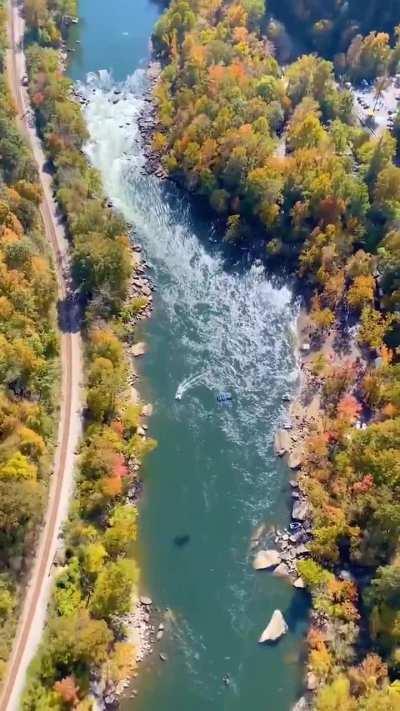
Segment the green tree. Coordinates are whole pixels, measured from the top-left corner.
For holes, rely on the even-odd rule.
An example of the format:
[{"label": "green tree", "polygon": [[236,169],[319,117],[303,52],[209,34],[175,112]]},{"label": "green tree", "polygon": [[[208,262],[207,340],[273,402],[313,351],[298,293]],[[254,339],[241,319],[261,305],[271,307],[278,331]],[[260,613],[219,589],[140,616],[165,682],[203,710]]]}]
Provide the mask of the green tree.
[{"label": "green tree", "polygon": [[107,563],[97,578],[93,594],[90,605],[90,609],[95,617],[108,619],[113,615],[120,615],[128,612],[131,606],[131,600],[135,585],[138,579],[138,571],[134,562],[130,560],[121,560],[114,562]]}]

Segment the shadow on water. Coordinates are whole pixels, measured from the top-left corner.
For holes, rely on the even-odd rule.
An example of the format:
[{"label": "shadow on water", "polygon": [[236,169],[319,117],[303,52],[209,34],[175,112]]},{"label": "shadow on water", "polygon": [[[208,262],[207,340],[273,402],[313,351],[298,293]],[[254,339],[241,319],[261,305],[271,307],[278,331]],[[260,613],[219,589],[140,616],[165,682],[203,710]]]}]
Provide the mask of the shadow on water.
[{"label": "shadow on water", "polygon": [[178,547],[182,547],[189,543],[190,539],[190,535],[188,534],[182,534],[184,535],[179,535],[175,536],[173,540],[174,544]]},{"label": "shadow on water", "polygon": [[304,625],[308,623],[311,599],[309,594],[303,590],[297,590],[290,599],[290,604],[286,609],[284,615],[290,631],[295,633],[300,630],[304,630]]}]

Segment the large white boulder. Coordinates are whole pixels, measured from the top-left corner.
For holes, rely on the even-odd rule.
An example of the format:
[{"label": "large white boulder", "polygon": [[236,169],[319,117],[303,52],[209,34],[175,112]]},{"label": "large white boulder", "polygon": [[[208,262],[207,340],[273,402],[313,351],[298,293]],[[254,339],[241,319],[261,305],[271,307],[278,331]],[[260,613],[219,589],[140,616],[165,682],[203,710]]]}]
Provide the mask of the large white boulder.
[{"label": "large white boulder", "polygon": [[271,568],[276,566],[281,563],[281,556],[278,551],[272,549],[267,550],[260,550],[256,555],[253,561],[253,567],[255,570],[259,570]]},{"label": "large white boulder", "polygon": [[278,609],[273,612],[270,622],[264,630],[262,634],[259,639],[259,643],[272,642],[277,640],[285,634],[286,634],[288,630],[288,626],[281,611]]},{"label": "large white boulder", "polygon": [[134,357],[138,357],[142,356],[146,353],[147,347],[145,343],[143,342],[138,342],[131,347],[131,352]]},{"label": "large white boulder", "polygon": [[310,509],[307,501],[303,499],[304,500],[295,500],[292,511],[292,518],[296,520],[303,521],[308,518],[310,513]]},{"label": "large white boulder", "polygon": [[290,469],[295,470],[293,469],[297,469],[301,466],[303,459],[303,453],[302,449],[299,448],[294,450],[290,453],[288,460],[288,465]]}]

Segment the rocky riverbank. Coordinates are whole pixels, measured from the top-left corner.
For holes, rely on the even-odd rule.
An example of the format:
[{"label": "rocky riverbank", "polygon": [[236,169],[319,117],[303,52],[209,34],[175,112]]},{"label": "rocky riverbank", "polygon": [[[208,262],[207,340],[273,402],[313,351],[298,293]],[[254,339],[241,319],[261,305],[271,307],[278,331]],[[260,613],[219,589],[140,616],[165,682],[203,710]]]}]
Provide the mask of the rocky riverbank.
[{"label": "rocky riverbank", "polygon": [[[121,641],[130,643],[136,652],[130,663],[126,664],[127,675],[118,682],[108,680],[106,669],[100,676],[97,672],[90,681],[91,693],[95,707],[99,711],[119,709],[121,696],[129,694],[132,698],[137,694],[131,683],[138,675],[138,666],[147,656],[153,652],[155,643],[160,641],[164,634],[164,624],[161,620],[160,610],[155,610],[151,599],[145,595],[136,599],[130,612],[116,621],[121,630]],[[131,235],[131,256],[132,264],[131,277],[127,292],[127,297],[121,315],[121,321],[125,331],[124,345],[126,360],[128,365],[127,382],[128,387],[126,397],[129,402],[140,407],[139,424],[136,432],[144,441],[148,436],[148,418],[152,416],[153,408],[151,403],[143,404],[137,386],[139,377],[134,360],[144,355],[147,349],[146,344],[136,340],[135,326],[140,322],[151,317],[153,309],[153,295],[156,289],[151,277],[150,266],[144,258],[141,246],[135,243],[133,231]],[[143,489],[143,483],[140,477],[140,462],[133,458],[129,462],[129,469],[132,476],[132,483],[126,495],[126,502],[135,506],[139,503]],[[84,109],[88,102],[85,93],[74,87],[71,92],[71,97]],[[107,198],[107,208],[113,209],[113,202]]]},{"label": "rocky riverbank", "polygon": [[[147,596],[142,596],[137,600],[133,610],[118,621],[126,630],[125,639],[136,648],[136,655],[132,663],[131,674],[117,683],[98,677],[92,680],[92,692],[95,699],[98,711],[111,711],[119,708],[121,696],[127,696],[132,699],[136,697],[137,691],[134,687],[134,680],[139,677],[138,666],[149,655],[155,651],[156,645],[160,644],[164,636],[167,624],[164,620],[168,617],[158,609],[154,607],[152,599]],[[160,648],[159,655],[161,661],[168,660],[165,654]]]},{"label": "rocky riverbank", "polygon": [[154,175],[161,180],[165,180],[170,178],[161,163],[161,153],[156,150],[153,143],[153,136],[158,127],[157,111],[153,101],[154,90],[157,84],[161,70],[161,65],[157,60],[151,60],[148,66],[147,71],[148,86],[144,95],[144,107],[138,119],[138,126],[143,145],[143,154],[145,158],[145,164],[143,169],[146,174]]},{"label": "rocky riverbank", "polygon": [[[312,555],[311,550],[313,535],[311,510],[305,491],[307,479],[307,459],[309,455],[307,441],[310,437],[324,432],[325,405],[324,400],[324,386],[326,379],[315,366],[316,353],[332,368],[350,365],[353,369],[355,390],[367,367],[367,362],[357,345],[353,334],[347,324],[338,317],[333,327],[323,336],[316,333],[305,308],[300,311],[298,322],[298,349],[299,383],[297,392],[289,407],[287,416],[275,434],[275,454],[284,458],[294,475],[289,482],[291,499],[291,520],[288,528],[281,530],[272,529],[266,532],[261,527],[251,538],[251,548],[254,554],[253,566],[256,570],[267,569],[275,575],[286,578],[295,588],[304,588],[304,582],[300,576],[297,567],[299,561]],[[310,667],[305,674],[305,694],[294,707],[293,711],[307,711],[312,708],[312,698],[319,681]],[[311,610],[310,626],[322,629],[330,625],[321,613]],[[350,580],[352,576],[348,570],[338,568],[336,572],[339,579]],[[366,426],[365,417],[354,422],[355,427],[362,428]]]},{"label": "rocky riverbank", "polygon": [[[257,570],[266,568],[271,570],[275,576],[286,578],[298,589],[305,588],[297,569],[297,561],[310,556],[309,545],[312,538],[312,527],[309,504],[301,488],[300,473],[305,454],[305,442],[311,431],[319,429],[321,421],[321,411],[320,396],[313,377],[308,369],[310,345],[308,337],[308,325],[305,311],[301,311],[298,320],[298,342],[297,357],[300,373],[298,390],[288,409],[288,413],[275,435],[274,447],[276,455],[284,458],[294,475],[289,482],[289,490],[292,502],[291,507],[291,520],[287,528],[281,529],[273,528],[266,532],[262,527],[256,531],[251,540],[251,549],[256,553],[252,566]],[[273,564],[264,565],[261,563],[273,560]]]}]

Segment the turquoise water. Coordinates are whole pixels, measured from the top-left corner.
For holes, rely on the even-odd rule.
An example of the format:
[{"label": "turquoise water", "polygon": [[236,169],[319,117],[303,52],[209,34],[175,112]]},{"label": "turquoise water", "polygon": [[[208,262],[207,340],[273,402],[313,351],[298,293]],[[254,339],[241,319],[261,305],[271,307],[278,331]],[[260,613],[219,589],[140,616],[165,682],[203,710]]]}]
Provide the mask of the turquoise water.
[{"label": "turquoise water", "polygon": [[[136,682],[137,698],[123,702],[123,709],[143,711],[288,711],[300,693],[302,670],[300,659],[307,615],[307,596],[268,574],[255,574],[251,567],[250,536],[258,525],[285,525],[288,520],[288,470],[273,454],[273,434],[284,411],[282,395],[295,387],[297,375],[293,349],[295,312],[288,289],[272,283],[257,264],[229,264],[220,250],[213,223],[190,204],[186,195],[142,173],[143,157],[136,121],[143,107],[144,67],[157,5],[147,0],[115,0],[113,4],[91,0],[81,0],[80,52],[73,55],[71,75],[82,81],[89,100],[86,115],[91,138],[86,151],[102,174],[107,193],[135,228],[136,240],[141,244],[157,288],[153,318],[142,327],[139,335],[148,342],[149,352],[142,361],[140,389],[155,406],[149,429],[160,445],[145,467],[145,490],[141,506],[140,561],[143,573],[143,590],[151,595],[166,626],[166,634],[144,665]],[[274,647],[261,647],[256,642],[276,606],[283,610],[290,632]],[[216,404],[216,393],[226,389],[234,396],[230,408]],[[184,392],[181,402],[174,399],[179,385]],[[178,546],[173,539],[185,536],[186,544]],[[225,687],[222,675],[229,674],[231,685]],[[185,388],[188,378],[197,375],[199,379]],[[167,662],[159,661],[159,651],[167,655]],[[115,104],[116,81],[120,92]]]}]

